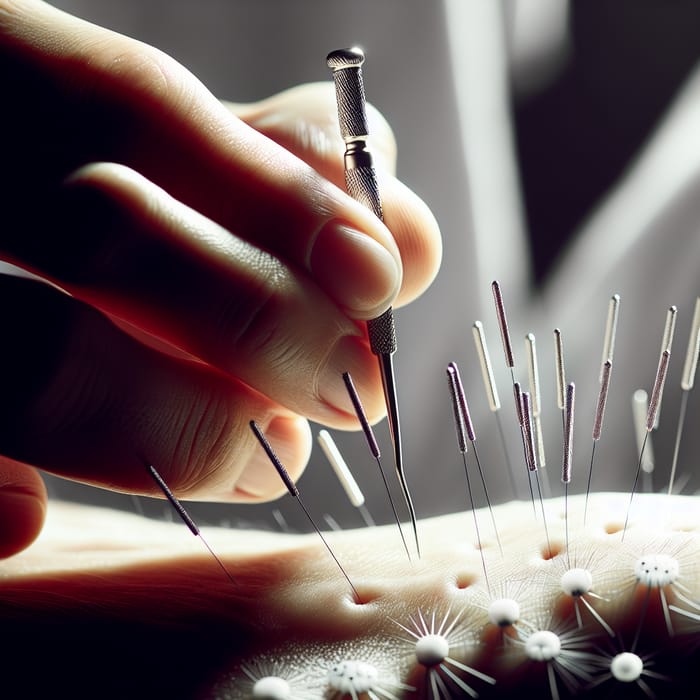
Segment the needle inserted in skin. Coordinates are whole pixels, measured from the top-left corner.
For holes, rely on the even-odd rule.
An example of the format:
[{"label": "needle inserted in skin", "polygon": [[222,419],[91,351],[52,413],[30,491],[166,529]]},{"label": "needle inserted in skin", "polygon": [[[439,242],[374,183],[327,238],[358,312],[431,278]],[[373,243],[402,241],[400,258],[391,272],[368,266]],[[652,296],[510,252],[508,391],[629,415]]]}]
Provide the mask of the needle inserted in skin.
[{"label": "needle inserted in skin", "polygon": [[583,521],[585,526],[587,515],[587,508],[591,486],[596,444],[601,439],[604,415],[610,382],[612,367],[612,361],[608,358],[603,364],[600,385],[592,434],[593,443],[590,462],[584,510],[584,517]]},{"label": "needle inserted in skin", "polygon": [[285,468],[255,421],[251,420],[249,423],[252,431],[267,455],[289,492],[297,501],[338,567],[350,586],[357,602],[360,602],[360,597],[356,589],[352,583],[348,575],[342,566],[302,501],[298,489],[292,480]]},{"label": "needle inserted in skin", "polygon": [[562,482],[565,488],[565,534],[568,566],[571,567],[569,542],[568,511],[568,488],[571,481],[573,446],[574,414],[575,402],[575,383],[570,383],[567,387],[566,395],[565,416],[565,426],[562,468]]},{"label": "needle inserted in skin", "polygon": [[588,503],[595,455],[596,445],[601,436],[604,413],[609,388],[619,314],[620,302],[620,294],[615,294],[610,298],[606,321],[603,345],[601,365],[599,376],[599,392],[593,429],[593,441],[585,501],[583,523],[586,524]]},{"label": "needle inserted in skin", "polygon": [[689,393],[693,386],[700,353],[700,296],[696,301],[681,382],[682,396],[674,449],[671,472],[669,482],[668,494],[671,495],[673,490],[682,434],[687,407]]},{"label": "needle inserted in skin", "polygon": [[147,465],[148,470],[154,480],[180,517],[194,535],[200,539],[227,577],[234,585],[239,586],[238,583],[212,549],[193,520],[189,515],[183,505],[175,496],[155,468],[151,465]]},{"label": "needle inserted in skin", "polygon": [[[662,354],[666,349],[669,353],[671,352],[677,317],[677,306],[671,306],[667,311],[665,324],[659,356],[659,362]],[[653,428],[655,431],[659,425],[663,395],[663,386],[658,397],[658,404],[656,408],[655,421]]]},{"label": "needle inserted in skin", "polygon": [[602,384],[604,368],[606,361],[613,361],[616,337],[616,333],[619,315],[620,302],[621,298],[619,294],[614,294],[610,299],[606,321],[603,346],[601,362],[601,369],[598,382]]},{"label": "needle inserted in skin", "polygon": [[[538,469],[542,470],[546,465],[541,418],[541,395],[536,346],[536,342],[534,334],[528,333],[525,339],[529,384],[532,401],[533,419],[533,425]],[[547,473],[545,470],[542,475],[545,496],[549,497],[550,493],[549,482]]]},{"label": "needle inserted in skin", "polygon": [[555,328],[553,332],[555,353],[555,369],[556,377],[557,403],[558,407],[562,412],[562,426],[565,431],[565,417],[564,413],[565,409],[566,393],[566,382],[564,358],[562,334],[560,328]]},{"label": "needle inserted in skin", "polygon": [[[361,49],[354,47],[334,51],[328,54],[326,61],[333,74],[341,135],[345,142],[344,164],[346,185],[349,194],[370,209],[379,219],[383,220],[381,200],[371,154],[367,147],[367,139],[369,131],[366,110],[364,86],[361,67],[364,62],[364,54]],[[420,555],[415,509],[409,491],[404,468],[397,391],[392,358],[397,346],[393,314],[391,307],[378,317],[367,322],[371,350],[378,358],[394,453],[397,475],[412,522],[419,559]]]},{"label": "needle inserted in skin", "polygon": [[358,393],[355,387],[350,374],[346,372],[342,375],[349,396],[358,420],[360,423],[371,453],[375,459],[381,475],[396,523],[405,549],[410,562],[411,557],[396,509],[392,495],[382,466],[380,449],[368,420]]},{"label": "needle inserted in skin", "polygon": [[532,428],[532,418],[531,397],[529,392],[521,392],[522,410],[522,415],[523,425],[525,432],[526,458],[528,469],[534,473],[537,467],[536,462],[536,455],[534,439],[534,432]]},{"label": "needle inserted in skin", "polygon": [[544,452],[540,417],[541,415],[541,396],[536,346],[535,334],[529,333],[525,339],[528,371],[529,385],[532,399],[533,415],[535,419],[535,440],[537,451],[538,465],[541,469],[546,466],[546,460]]},{"label": "needle inserted in skin", "polygon": [[514,357],[509,329],[505,311],[505,307],[499,282],[495,279],[492,283],[492,290],[503,347],[506,365],[513,373],[514,363]]},{"label": "needle inserted in skin", "polygon": [[530,469],[531,459],[528,442],[526,434],[526,428],[523,409],[523,393],[519,382],[514,382],[513,387],[514,398],[516,409],[516,413],[521,433],[522,442],[525,461],[526,472],[533,511],[536,518],[536,509],[534,499],[534,493],[532,487],[531,476],[532,470]]},{"label": "needle inserted in skin", "polygon": [[490,410],[495,416],[500,437],[501,444],[506,463],[508,475],[514,497],[517,497],[517,489],[512,464],[506,442],[500,414],[501,405],[486,341],[483,325],[480,321],[475,321],[472,328],[476,348],[481,368],[484,385]]},{"label": "needle inserted in skin", "polygon": [[654,384],[652,391],[646,425],[647,432],[650,432],[655,424],[660,406],[670,358],[670,350],[665,349],[662,353],[660,357]]},{"label": "needle inserted in skin", "polygon": [[467,446],[465,417],[460,396],[460,390],[458,384],[460,380],[456,366],[452,362],[447,369],[447,379],[452,403],[458,447],[462,457],[468,492],[476,533],[478,548],[480,553],[486,586],[490,597],[491,591],[487,571],[473,495],[467,464]]},{"label": "needle inserted in skin", "polygon": [[[448,366],[447,370],[448,382],[451,391],[454,395],[453,404],[456,402],[463,421],[464,427],[466,434],[472,445],[480,479],[487,503],[495,535],[501,556],[503,552],[490,498],[489,496],[483,471],[476,446],[476,436],[458,367],[453,361]],[[466,469],[466,445],[463,454]]]},{"label": "needle inserted in skin", "polygon": [[683,390],[688,391],[693,388],[700,352],[700,297],[697,297],[693,317],[688,347],[684,364],[681,386]]},{"label": "needle inserted in skin", "polygon": [[501,406],[489,353],[487,348],[483,324],[479,321],[475,321],[472,328],[476,348],[480,363],[484,385],[486,392],[490,410],[495,413],[500,410]]},{"label": "needle inserted in skin", "polygon": [[631,493],[621,539],[624,541],[631,507],[635,493],[642,465],[642,461],[647,439],[654,426],[659,405],[659,400],[665,383],[670,357],[670,351],[666,349],[662,354],[658,366],[646,419],[646,434],[640,451],[640,455],[635,477]]},{"label": "needle inserted in skin", "polygon": [[635,441],[637,453],[642,455],[641,466],[641,471],[646,479],[651,479],[655,466],[655,460],[651,434],[646,431],[646,420],[649,409],[649,395],[644,389],[639,389],[633,393],[632,400],[633,421],[635,434]]},{"label": "needle inserted in skin", "polygon": [[532,419],[532,411],[531,398],[529,392],[522,392],[521,394],[524,434],[526,449],[526,458],[529,471],[534,473],[542,515],[548,550],[549,554],[549,558],[552,558],[552,553],[544,506],[544,502],[538,473],[536,452]]},{"label": "needle inserted in skin", "polygon": [[351,504],[357,508],[366,524],[370,527],[375,525],[371,515],[365,505],[365,498],[351,471],[346,462],[343,458],[335,442],[330,434],[327,430],[320,430],[318,436],[318,442],[328,461],[337,477]]},{"label": "needle inserted in skin", "polygon": [[[521,437],[526,460],[526,467],[528,463],[528,447],[524,427],[522,409],[522,394],[519,383],[515,381],[514,364],[514,357],[511,340],[500,283],[496,279],[492,283],[492,290],[498,323],[500,331],[504,353],[505,362],[510,371],[513,387],[516,412],[521,431]],[[534,512],[536,513],[534,501],[534,496],[530,479],[529,466],[526,471],[528,475],[528,483]]]}]

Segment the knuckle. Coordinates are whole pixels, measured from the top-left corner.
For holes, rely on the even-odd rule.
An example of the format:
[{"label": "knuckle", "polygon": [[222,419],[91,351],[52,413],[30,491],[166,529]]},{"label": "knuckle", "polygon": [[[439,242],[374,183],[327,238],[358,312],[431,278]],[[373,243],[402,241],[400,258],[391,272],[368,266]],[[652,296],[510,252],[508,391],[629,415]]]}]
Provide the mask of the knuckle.
[{"label": "knuckle", "polygon": [[283,269],[280,263],[265,254],[261,253],[267,260],[262,271],[257,264],[257,280],[240,293],[229,297],[219,308],[215,324],[219,331],[220,337],[225,339],[224,349],[229,355],[225,360],[223,366],[230,366],[232,349],[234,359],[243,357],[252,358],[264,362],[271,373],[275,373],[281,365],[288,366],[285,361],[288,354],[290,345],[285,320],[291,317],[290,299],[294,296],[289,273]]},{"label": "knuckle", "polygon": [[105,184],[105,171],[96,164],[80,170],[57,194],[55,207],[52,212],[54,226],[58,225],[65,234],[61,236],[50,235],[51,229],[40,221],[36,227],[36,236],[41,242],[40,246],[34,246],[30,240],[16,242],[15,247],[25,259],[29,260],[39,269],[53,279],[68,285],[89,286],[105,278],[115,263],[118,251],[129,245],[131,226],[125,209]]},{"label": "knuckle", "polygon": [[135,91],[144,91],[159,97],[167,96],[180,93],[182,89],[182,76],[184,72],[176,61],[157,49],[135,41],[124,42],[120,41],[106,43],[103,53],[102,65],[104,70]]},{"label": "knuckle", "polygon": [[176,475],[175,486],[180,493],[193,495],[198,492],[209,491],[216,488],[215,479],[230,481],[230,466],[244,428],[242,420],[232,408],[230,401],[223,394],[214,389],[209,395],[202,394],[190,400],[188,405],[181,407],[176,428],[171,433],[178,436],[173,442],[169,461],[171,473]]},{"label": "knuckle", "polygon": [[84,51],[82,57],[83,67],[80,72],[83,89],[89,93],[84,97],[102,100],[106,99],[108,104],[114,104],[116,112],[120,113],[126,129],[130,121],[147,112],[150,120],[163,112],[187,114],[194,105],[198,82],[191,73],[169,55],[153,47],[135,40],[108,33],[90,44]]}]

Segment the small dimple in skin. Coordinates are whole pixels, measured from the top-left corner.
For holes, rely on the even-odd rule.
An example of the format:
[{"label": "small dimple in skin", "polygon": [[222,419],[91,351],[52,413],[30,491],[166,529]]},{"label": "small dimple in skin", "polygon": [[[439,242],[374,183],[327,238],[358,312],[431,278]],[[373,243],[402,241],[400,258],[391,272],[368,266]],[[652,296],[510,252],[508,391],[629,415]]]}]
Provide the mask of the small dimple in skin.
[{"label": "small dimple in skin", "polygon": [[[308,678],[316,678],[325,688],[328,670],[344,661],[364,662],[380,669],[380,678],[418,685],[417,698],[426,697],[416,651],[416,639],[404,630],[446,638],[450,658],[496,680],[495,692],[508,692],[518,685],[518,669],[526,655],[518,644],[504,654],[504,634],[512,639],[536,629],[559,633],[559,626],[542,627],[541,617],[551,616],[567,630],[578,631],[572,607],[556,605],[562,591],[558,580],[566,569],[565,550],[544,564],[533,544],[542,545],[541,521],[534,520],[529,502],[497,506],[493,511],[503,535],[504,558],[495,546],[483,548],[491,593],[484,580],[480,552],[473,547],[474,533],[465,529],[464,513],[419,522],[425,552],[422,559],[408,563],[394,525],[328,534],[329,544],[359,590],[380,594],[367,606],[353,604],[349,586],[316,536],[295,536],[222,530],[207,528],[207,540],[241,585],[235,588],[193,538],[185,537],[180,525],[168,525],[99,510],[82,511],[71,521],[49,521],[43,537],[28,551],[6,562],[2,593],[6,604],[18,610],[43,611],[46,575],[50,575],[69,618],[87,604],[91,610],[109,610],[118,599],[124,625],[132,620],[159,626],[157,620],[193,619],[193,606],[199,606],[198,626],[213,618],[246,645],[232,654],[220,681],[226,692],[211,689],[211,696],[250,700],[237,691],[241,662],[252,663],[266,654],[283,662],[281,677],[297,692],[309,689]],[[644,546],[660,534],[637,521],[628,542],[601,540],[600,524],[606,522],[594,496],[589,505],[589,530],[581,530],[577,499],[570,499],[572,539],[576,537],[575,562],[594,562],[595,593],[605,598],[588,600],[623,639],[633,638],[642,615],[644,596],[638,593],[634,564],[639,559],[652,572]],[[514,630],[494,629],[487,606],[504,590],[522,605],[523,613]],[[657,646],[672,643],[664,627],[650,624],[660,618],[658,596],[651,598],[637,646],[644,653],[653,638]],[[681,564],[690,599],[697,601],[700,588],[693,570],[684,563],[696,559],[700,546],[696,538],[684,534]],[[586,635],[581,650],[592,652],[610,638],[585,615]],[[662,577],[673,576],[675,556],[652,551]],[[479,695],[489,681],[449,667]],[[113,551],[105,547],[104,532],[117,532],[122,547]],[[61,549],[72,538],[86,548],[85,556]],[[656,503],[656,497],[640,493],[639,505]],[[442,653],[429,657],[420,650],[421,660],[438,664]],[[18,599],[11,592],[21,579],[23,594]],[[469,591],[458,590],[455,581],[470,581]],[[666,551],[679,551],[669,533]],[[155,607],[151,596],[154,588],[163,592]],[[109,567],[109,579],[93,576]],[[395,692],[397,697],[412,697],[410,691]],[[677,639],[687,642],[688,636],[678,631]],[[562,536],[552,524],[554,540]],[[620,497],[622,512],[628,499]],[[685,659],[690,650],[679,649]]]}]

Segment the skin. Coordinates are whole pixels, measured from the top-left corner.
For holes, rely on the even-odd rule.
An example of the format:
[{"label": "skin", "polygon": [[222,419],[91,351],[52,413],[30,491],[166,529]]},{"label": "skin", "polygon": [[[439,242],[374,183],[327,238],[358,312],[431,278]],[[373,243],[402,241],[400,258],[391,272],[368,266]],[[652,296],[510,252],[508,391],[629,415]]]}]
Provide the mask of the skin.
[{"label": "skin", "polygon": [[[282,658],[284,673],[309,672],[311,681],[296,686],[320,698],[327,668],[345,659],[368,661],[382,669],[384,678],[401,679],[419,690],[404,697],[429,697],[423,671],[416,667],[411,644],[396,622],[411,626],[408,616],[463,613],[452,640],[465,630],[481,641],[480,647],[452,645],[451,656],[497,679],[496,686],[463,676],[484,697],[510,697],[515,688],[548,696],[545,668],[529,662],[516,644],[503,651],[500,630],[488,625],[484,608],[489,602],[470,512],[421,521],[420,532],[425,554],[422,560],[408,564],[394,526],[330,533],[328,539],[360,595],[359,603],[316,535],[297,535],[205,528],[206,540],[238,581],[232,585],[203,546],[179,523],[155,522],[122,512],[51,502],[46,530],[30,549],[4,563],[0,594],[5,637],[16,640],[7,651],[4,677],[11,686],[20,679],[28,697],[64,689],[76,698],[99,690],[100,697],[123,697],[138,688],[139,697],[248,698],[252,686],[241,670],[241,661],[254,670]],[[642,613],[647,589],[634,581],[633,566],[639,556],[659,551],[674,554],[680,563],[682,582],[693,600],[700,598],[700,518],[695,497],[636,496],[624,542],[621,531],[629,499],[627,494],[593,494],[585,530],[582,526],[582,496],[569,499],[571,565],[590,569],[595,592],[608,600],[588,599],[622,640],[614,643],[584,610],[584,650],[603,660],[631,646],[641,619],[642,627],[636,650],[642,656],[653,651],[651,669],[669,677],[669,681],[649,680],[657,697],[685,697],[698,653],[698,625],[673,613],[674,638],[669,638],[660,609],[658,590],[650,591],[647,613]],[[505,554],[501,559],[486,510],[477,511],[489,581],[495,598],[505,593],[520,600],[522,619],[534,626],[562,631],[577,629],[571,603],[558,589],[558,580],[568,567],[561,498],[546,503],[552,555],[550,559],[541,521],[534,520],[528,501],[496,506],[495,517]],[[623,686],[609,681],[587,696],[644,697],[637,685]],[[30,673],[34,657],[42,658],[43,674]],[[673,603],[672,587],[665,590]]]},{"label": "skin", "polygon": [[0,185],[4,196],[0,257],[52,283],[1,278],[2,297],[22,300],[1,312],[6,341],[0,351],[4,392],[0,446],[0,498],[25,505],[3,523],[0,552],[6,556],[21,549],[38,534],[46,505],[45,491],[33,467],[102,487],[139,494],[156,493],[143,463],[154,463],[176,494],[202,500],[255,502],[280,496],[282,488],[263,463],[247,422],[254,418],[275,443],[293,478],[301,474],[312,448],[307,418],[340,429],[354,426],[354,416],[339,375],[350,370],[372,421],[383,415],[383,400],[376,360],[369,350],[364,321],[417,297],[436,275],[441,255],[440,230],[425,204],[393,177],[396,149],[390,127],[373,111],[386,226],[343,191],[342,147],[331,84],[303,86],[255,105],[223,105],[184,67],[152,47],[72,17],[36,0],[1,0],[0,5],[0,58],[4,79],[0,128],[7,135]]}]

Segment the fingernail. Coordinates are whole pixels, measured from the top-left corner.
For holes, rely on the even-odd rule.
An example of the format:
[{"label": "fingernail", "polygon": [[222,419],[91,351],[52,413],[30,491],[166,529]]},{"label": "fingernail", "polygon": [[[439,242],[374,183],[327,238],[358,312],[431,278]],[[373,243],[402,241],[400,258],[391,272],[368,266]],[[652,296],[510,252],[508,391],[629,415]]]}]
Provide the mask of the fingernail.
[{"label": "fingernail", "polygon": [[319,233],[314,243],[310,258],[310,267],[314,278],[330,296],[352,314],[359,318],[369,318],[382,312],[398,292],[401,281],[401,271],[393,255],[383,246],[368,235],[339,222],[329,222]]},{"label": "fingernail", "polygon": [[[307,442],[310,451],[310,435],[307,439],[308,425],[303,419],[291,417],[278,417],[272,419],[263,431],[266,438],[293,481],[299,477],[308,458],[308,454],[304,454]],[[235,490],[241,495],[258,499],[270,499],[283,495],[286,491],[286,487],[266,453],[256,441],[251,458],[236,483]]]}]

